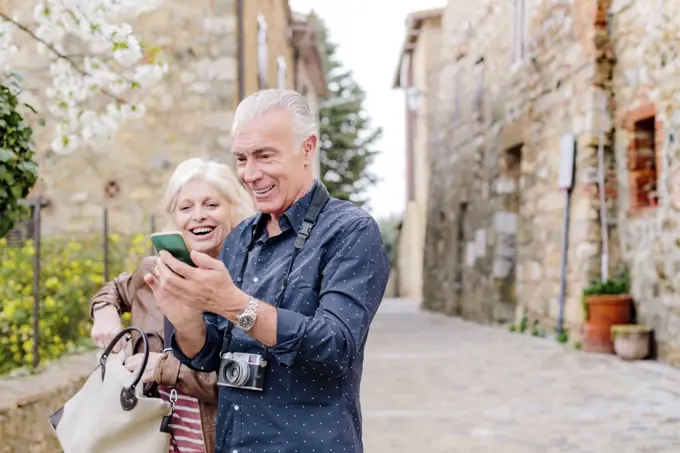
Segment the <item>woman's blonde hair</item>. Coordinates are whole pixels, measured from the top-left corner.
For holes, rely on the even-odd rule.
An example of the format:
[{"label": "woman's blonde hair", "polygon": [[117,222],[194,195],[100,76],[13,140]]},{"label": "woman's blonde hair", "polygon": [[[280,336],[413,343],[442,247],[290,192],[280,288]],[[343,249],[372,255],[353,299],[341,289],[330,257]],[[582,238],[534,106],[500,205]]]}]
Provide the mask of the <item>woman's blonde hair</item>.
[{"label": "woman's blonde hair", "polygon": [[176,208],[180,191],[192,180],[202,180],[214,186],[231,205],[230,226],[231,230],[242,221],[255,213],[253,201],[250,195],[240,183],[230,168],[226,165],[212,160],[200,158],[192,158],[179,164],[172,175],[167,186],[164,199],[164,210],[170,217]]}]

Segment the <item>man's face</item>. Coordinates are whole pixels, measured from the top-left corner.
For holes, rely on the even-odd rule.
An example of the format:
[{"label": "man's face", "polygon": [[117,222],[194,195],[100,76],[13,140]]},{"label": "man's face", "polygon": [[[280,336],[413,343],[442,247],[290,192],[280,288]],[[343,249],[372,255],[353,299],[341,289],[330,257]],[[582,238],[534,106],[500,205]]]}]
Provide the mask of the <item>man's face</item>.
[{"label": "man's face", "polygon": [[316,136],[309,137],[299,147],[295,144],[292,119],[289,113],[282,109],[269,111],[261,117],[238,126],[232,137],[232,148],[237,164],[237,173],[239,178],[250,190],[258,210],[264,213],[278,215],[282,214],[299,198],[304,195],[310,176],[311,160],[316,144]]}]

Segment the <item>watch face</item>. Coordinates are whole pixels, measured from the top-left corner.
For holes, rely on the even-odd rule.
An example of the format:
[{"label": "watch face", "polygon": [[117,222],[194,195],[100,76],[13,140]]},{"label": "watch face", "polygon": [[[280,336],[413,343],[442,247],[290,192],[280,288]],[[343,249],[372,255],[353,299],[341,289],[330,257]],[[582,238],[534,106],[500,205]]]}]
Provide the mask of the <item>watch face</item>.
[{"label": "watch face", "polygon": [[255,320],[254,316],[247,314],[245,314],[238,318],[238,326],[242,329],[247,330],[253,327]]}]

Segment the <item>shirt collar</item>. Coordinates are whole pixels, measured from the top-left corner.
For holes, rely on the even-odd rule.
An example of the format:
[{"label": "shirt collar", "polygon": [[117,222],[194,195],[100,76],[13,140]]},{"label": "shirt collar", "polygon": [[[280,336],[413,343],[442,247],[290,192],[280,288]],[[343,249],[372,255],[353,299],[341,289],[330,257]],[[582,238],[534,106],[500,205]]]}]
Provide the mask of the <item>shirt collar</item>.
[{"label": "shirt collar", "polygon": [[[303,221],[311,202],[314,190],[320,183],[316,177],[311,188],[304,196],[299,199],[285,211],[279,220],[279,224],[282,231],[284,231],[286,226],[286,221],[297,233],[300,229]],[[260,233],[264,230],[266,223],[270,215],[259,212],[256,217],[255,221],[252,226],[253,237],[258,237]]]}]

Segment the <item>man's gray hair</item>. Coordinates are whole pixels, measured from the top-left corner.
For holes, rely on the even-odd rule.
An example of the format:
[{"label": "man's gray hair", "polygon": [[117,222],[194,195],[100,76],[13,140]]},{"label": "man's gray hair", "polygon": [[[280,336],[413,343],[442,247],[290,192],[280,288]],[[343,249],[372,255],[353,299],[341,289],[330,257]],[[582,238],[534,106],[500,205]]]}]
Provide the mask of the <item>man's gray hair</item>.
[{"label": "man's gray hair", "polygon": [[305,98],[297,91],[282,89],[264,89],[256,92],[248,96],[241,101],[235,111],[232,132],[236,130],[239,126],[247,122],[261,117],[267,112],[274,109],[285,109],[291,116],[293,124],[293,133],[296,147],[300,145],[304,140],[313,135],[318,137],[319,133],[317,119]]}]

